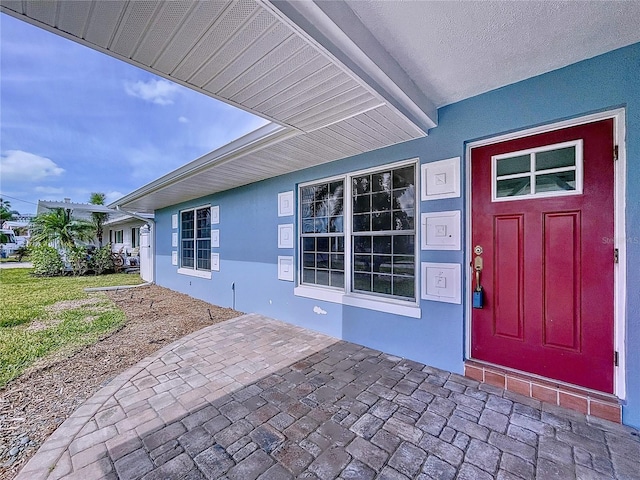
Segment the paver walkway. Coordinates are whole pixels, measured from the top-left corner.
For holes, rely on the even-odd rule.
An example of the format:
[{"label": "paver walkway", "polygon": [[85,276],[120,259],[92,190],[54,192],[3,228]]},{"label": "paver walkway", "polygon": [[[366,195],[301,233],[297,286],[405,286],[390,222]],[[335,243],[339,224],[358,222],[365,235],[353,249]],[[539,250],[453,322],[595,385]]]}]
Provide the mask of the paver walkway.
[{"label": "paver walkway", "polygon": [[60,426],[19,474],[18,480],[69,478],[87,480],[102,478],[129,480],[196,479],[284,480],[289,479],[475,479],[640,479],[640,439],[636,430],[548,405],[456,375],[256,315],[248,315],[197,331],[171,345],[112,380]]}]

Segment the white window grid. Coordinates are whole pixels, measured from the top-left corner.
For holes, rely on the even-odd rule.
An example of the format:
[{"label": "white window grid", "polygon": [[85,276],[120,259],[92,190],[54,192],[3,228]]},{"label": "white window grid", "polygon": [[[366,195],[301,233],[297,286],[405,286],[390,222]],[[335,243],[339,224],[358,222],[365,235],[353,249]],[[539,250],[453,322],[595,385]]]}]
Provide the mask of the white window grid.
[{"label": "white window grid", "polygon": [[[583,190],[583,141],[581,139],[577,140],[542,146],[524,150],[509,152],[502,154],[492,156],[491,160],[492,196],[492,202],[514,201],[518,200],[546,198],[562,196],[581,195]],[[571,166],[540,170],[536,170],[536,155],[541,153],[568,147],[575,147],[575,165]],[[536,177],[544,175],[566,172],[570,172],[575,170],[575,179],[576,185],[575,190],[536,192]],[[498,197],[498,180],[519,179],[529,178],[531,193],[522,195]],[[529,155],[530,164],[528,172],[518,173],[498,176],[497,171],[498,161],[503,159],[515,157]]]},{"label": "white window grid", "polygon": [[[297,264],[297,279],[296,284],[321,291],[331,291],[340,292],[354,298],[371,299],[378,299],[404,305],[419,305],[420,297],[420,274],[419,270],[420,250],[420,242],[418,233],[419,227],[419,200],[417,192],[419,192],[418,175],[419,162],[417,158],[411,159],[352,172],[342,175],[318,179],[313,181],[298,184],[298,200],[299,229],[298,240],[299,256]],[[365,292],[354,290],[353,285],[353,236],[352,179],[355,177],[390,170],[399,169],[410,165],[414,166],[415,197],[414,204],[414,230],[403,230],[404,235],[414,234],[414,299],[372,292]],[[343,233],[315,234],[319,236],[330,236],[342,235],[344,239],[344,288],[302,283],[303,264],[302,259],[302,212],[301,191],[303,187],[325,183],[329,183],[343,179],[344,184]],[[357,232],[372,236],[385,234],[385,232],[373,232]]]},{"label": "white window grid", "polygon": [[[211,271],[211,222],[209,225],[209,235],[205,237],[198,237],[198,211],[207,209],[211,212],[211,207],[206,205],[180,211],[179,216],[179,266],[181,270],[207,271]],[[183,239],[183,222],[182,218],[184,213],[193,212],[193,238]],[[192,242],[192,247],[189,249],[193,251],[193,265],[185,265],[184,262],[185,241]],[[210,247],[203,249],[207,251],[207,256],[199,259],[198,253],[203,251],[202,244],[208,242]],[[202,260],[208,267],[198,265],[198,260]],[[209,212],[210,218],[211,221],[211,215]]]}]

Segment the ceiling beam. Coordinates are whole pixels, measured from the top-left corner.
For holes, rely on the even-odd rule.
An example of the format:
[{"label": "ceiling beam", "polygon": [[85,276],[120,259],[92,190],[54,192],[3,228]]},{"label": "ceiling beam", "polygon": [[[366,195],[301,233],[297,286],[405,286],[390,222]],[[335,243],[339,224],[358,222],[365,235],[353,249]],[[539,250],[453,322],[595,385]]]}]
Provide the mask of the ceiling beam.
[{"label": "ceiling beam", "polygon": [[425,132],[437,125],[437,109],[435,105],[412,80],[393,57],[384,49],[375,37],[362,23],[344,0],[326,2],[287,0],[265,0],[265,6],[272,5],[274,10],[286,18],[292,27],[303,31],[307,37],[321,45],[348,69],[354,72],[390,104]]}]

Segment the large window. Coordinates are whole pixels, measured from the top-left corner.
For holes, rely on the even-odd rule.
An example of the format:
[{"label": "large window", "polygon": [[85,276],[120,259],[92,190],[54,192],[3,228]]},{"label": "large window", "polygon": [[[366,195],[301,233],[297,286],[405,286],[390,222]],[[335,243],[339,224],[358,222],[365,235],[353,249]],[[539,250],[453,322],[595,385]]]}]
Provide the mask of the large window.
[{"label": "large window", "polygon": [[211,267],[211,215],[209,207],[194,209],[181,212],[181,227],[180,231],[181,237],[181,267],[209,271]]},{"label": "large window", "polygon": [[322,287],[351,293],[411,301],[416,301],[415,180],[416,163],[407,163],[300,186],[300,210],[301,285]]}]

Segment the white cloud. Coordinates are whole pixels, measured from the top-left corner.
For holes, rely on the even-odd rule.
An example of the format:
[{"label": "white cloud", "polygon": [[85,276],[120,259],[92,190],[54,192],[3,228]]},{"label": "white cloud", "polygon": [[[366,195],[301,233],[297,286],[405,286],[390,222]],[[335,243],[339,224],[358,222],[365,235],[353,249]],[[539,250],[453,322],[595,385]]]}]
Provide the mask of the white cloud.
[{"label": "white cloud", "polygon": [[105,205],[107,205],[123,197],[125,195],[121,192],[117,191],[110,191],[105,194]]},{"label": "white cloud", "polygon": [[140,81],[132,82],[125,82],[125,91],[128,95],[163,106],[173,104],[173,98],[179,91],[179,86],[163,79],[158,80],[152,79],[147,82]]},{"label": "white cloud", "polygon": [[178,122],[181,123],[189,123],[189,119],[183,116],[181,116],[178,118]]},{"label": "white cloud", "polygon": [[10,150],[3,153],[0,158],[0,162],[3,181],[7,182],[18,181],[36,182],[49,177],[57,177],[66,171],[48,158],[39,156],[31,153],[18,150]]}]

